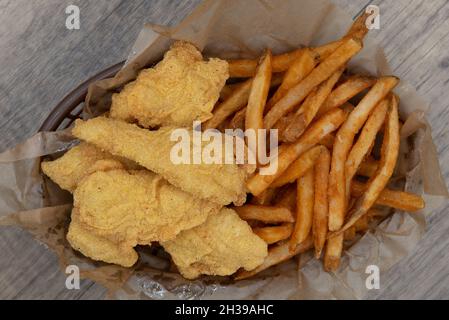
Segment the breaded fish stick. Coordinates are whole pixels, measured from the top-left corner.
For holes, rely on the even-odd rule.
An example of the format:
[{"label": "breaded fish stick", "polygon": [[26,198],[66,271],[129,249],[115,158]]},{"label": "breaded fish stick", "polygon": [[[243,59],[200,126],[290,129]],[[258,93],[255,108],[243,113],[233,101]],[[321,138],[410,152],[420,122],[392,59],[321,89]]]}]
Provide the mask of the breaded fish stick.
[{"label": "breaded fish stick", "polygon": [[219,212],[220,206],[211,202],[197,199],[191,195],[173,186],[159,176],[146,170],[129,171],[123,170],[112,170],[105,172],[100,171],[94,173],[81,181],[74,193],[74,207],[78,212],[78,220],[84,229],[96,235],[107,239],[124,247],[133,247],[137,245],[147,245],[154,241],[166,241],[175,238],[177,234],[183,230],[195,227],[205,222],[208,216]]},{"label": "breaded fish stick", "polygon": [[231,209],[224,208],[217,214],[211,215],[203,225],[181,232],[174,240],[161,243],[165,250],[170,254],[182,275],[188,279],[192,279],[196,278],[202,274],[209,275],[217,275],[224,276],[233,274],[240,268],[247,270],[254,269],[263,263],[267,253],[267,244],[260,238],[253,233],[249,225],[244,221]]},{"label": "breaded fish stick", "polygon": [[244,185],[247,174],[246,170],[235,164],[175,164],[171,156],[173,147],[179,142],[170,140],[173,128],[164,127],[156,131],[149,131],[122,121],[99,117],[86,121],[77,120],[72,132],[75,136],[115,155],[125,157],[162,176],[172,184],[193,195],[222,205],[226,205],[232,202],[240,206],[246,199],[245,185]]}]

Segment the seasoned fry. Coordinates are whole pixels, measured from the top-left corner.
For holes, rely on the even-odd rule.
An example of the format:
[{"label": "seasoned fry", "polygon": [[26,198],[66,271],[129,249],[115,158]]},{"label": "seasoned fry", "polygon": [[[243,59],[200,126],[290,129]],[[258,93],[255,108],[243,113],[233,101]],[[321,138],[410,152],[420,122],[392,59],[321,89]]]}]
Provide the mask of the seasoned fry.
[{"label": "seasoned fry", "polygon": [[271,184],[271,187],[276,188],[284,185],[293,182],[304,175],[307,171],[313,167],[320,154],[327,148],[321,145],[317,145],[304,153],[287,168],[282,175]]},{"label": "seasoned fry", "polygon": [[376,81],[376,78],[365,76],[355,75],[350,77],[344,82],[338,86],[335,90],[333,90],[318,112],[317,116],[319,117],[334,108],[342,106],[346,102],[364,90],[374,85]]},{"label": "seasoned fry", "polygon": [[310,169],[305,175],[298,179],[297,184],[297,195],[296,218],[295,226],[293,231],[289,242],[290,246],[289,247],[291,251],[294,251],[297,245],[306,240],[310,233],[311,233],[313,217],[314,205],[314,174],[313,169]]},{"label": "seasoned fry", "polygon": [[204,129],[209,129],[216,128],[228,117],[232,114],[242,109],[248,103],[248,99],[250,94],[253,79],[249,79],[235,88],[235,89],[226,100],[214,108],[213,114],[212,118],[207,121],[204,125]]},{"label": "seasoned fry", "polygon": [[345,231],[344,234],[344,240],[348,240],[350,241],[355,239],[356,235],[356,230],[355,226],[352,226],[352,227]]},{"label": "seasoned fry", "polygon": [[286,72],[281,84],[275,93],[272,97],[267,103],[265,113],[269,111],[288,91],[302,80],[306,76],[311,72],[318,62],[318,55],[309,49],[305,48],[301,53],[297,59],[292,63]]},{"label": "seasoned fry", "polygon": [[314,195],[313,218],[313,234],[315,253],[315,257],[319,259],[326,240],[328,225],[328,195],[327,191],[328,185],[328,179],[330,168],[330,164],[331,158],[330,153],[327,148],[324,147],[319,156],[314,169]]},{"label": "seasoned fry", "polygon": [[378,162],[375,160],[369,157],[368,156],[360,165],[360,166],[357,171],[357,174],[362,176],[369,177],[373,176],[377,170],[378,166]]},{"label": "seasoned fry", "polygon": [[253,232],[262,239],[268,244],[272,244],[289,238],[292,233],[293,229],[293,225],[290,223],[278,226],[262,227],[253,229]]},{"label": "seasoned fry", "polygon": [[324,268],[327,272],[331,272],[337,270],[340,264],[340,260],[343,248],[344,235],[341,234],[334,237],[328,239],[323,260]]},{"label": "seasoned fry", "polygon": [[338,70],[330,77],[322,83],[308,95],[304,102],[294,115],[292,120],[282,133],[280,134],[284,141],[291,142],[296,141],[315,117],[317,112],[330,93],[332,89],[337,82],[343,72],[343,68]]},{"label": "seasoned fry", "polygon": [[276,206],[280,206],[288,208],[293,213],[296,209],[296,185],[291,184],[293,185],[288,186],[287,189],[283,190],[278,197],[274,202]]},{"label": "seasoned fry", "polygon": [[241,219],[246,220],[255,220],[262,221],[268,223],[295,222],[294,217],[292,213],[287,207],[273,206],[248,205],[244,205],[239,207],[232,207],[237,212]]},{"label": "seasoned fry", "polygon": [[[245,130],[252,129],[256,131],[256,144],[258,150],[259,148],[259,143],[264,143],[263,137],[259,135],[258,129],[262,129],[264,127],[263,120],[264,109],[266,102],[270,86],[272,70],[272,56],[271,51],[268,50],[265,55],[261,58],[260,63],[257,69],[256,74],[252,83],[251,89],[248,100],[248,104],[246,109],[245,124]],[[255,155],[259,155],[257,151]]]},{"label": "seasoned fry", "polygon": [[[257,68],[257,60],[245,59],[239,59],[235,60],[228,60],[229,68],[229,73],[231,78],[251,77],[254,76]],[[272,69],[274,73],[282,72],[287,70],[292,63],[302,54],[303,49],[301,48],[296,50],[282,54],[273,56],[272,63]]]},{"label": "seasoned fry", "polygon": [[[423,209],[425,205],[424,200],[420,196],[410,193],[401,191],[393,190],[386,188],[381,191],[381,192],[375,203],[375,204],[385,206],[391,207],[396,209],[405,211],[410,212],[414,212]],[[357,197],[361,196],[368,190],[368,185],[357,181],[353,180],[351,184],[351,195]]]},{"label": "seasoned fry", "polygon": [[395,87],[398,82],[398,78],[391,76],[380,78],[358,105],[349,115],[347,120],[342,126],[337,133],[333,149],[329,185],[329,204],[331,209],[329,215],[329,230],[334,231],[339,230],[343,224],[346,210],[346,190],[344,166],[355,136],[363,125],[371,112],[382,99],[387,95],[389,91]]},{"label": "seasoned fry", "polygon": [[303,153],[309,150],[325,137],[325,136],[334,131],[342,124],[347,117],[347,112],[340,109],[334,109],[322,117],[311,126],[306,131],[295,143],[286,146],[280,150],[278,157],[275,161],[277,161],[277,170],[275,174],[271,175],[262,175],[258,173],[252,177],[247,182],[247,188],[252,194],[257,196],[270,186],[270,184],[283,174],[283,173],[290,165],[294,161]]},{"label": "seasoned fry", "polygon": [[253,204],[262,205],[270,205],[272,201],[276,195],[277,189],[275,188],[269,188],[262,193],[262,194],[257,197],[255,196],[251,199],[251,203]]},{"label": "seasoned fry", "polygon": [[369,17],[370,15],[371,14],[365,11],[359,16],[357,18],[353,23],[351,27],[348,31],[346,37],[355,37],[361,39],[365,37],[369,30],[366,26],[366,21]]},{"label": "seasoned fry", "polygon": [[381,158],[377,172],[369,181],[367,190],[356,203],[350,214],[349,219],[345,224],[338,232],[343,232],[351,226],[372,207],[387,183],[393,173],[396,163],[399,151],[399,145],[400,141],[399,130],[398,105],[398,101],[395,95],[391,95],[391,105],[387,116],[384,133],[384,139],[382,145]]},{"label": "seasoned fry", "polygon": [[313,244],[312,237],[308,237],[308,238],[297,246],[293,251],[289,249],[289,243],[285,242],[279,245],[273,247],[268,250],[268,255],[265,259],[262,265],[258,266],[255,270],[247,271],[242,270],[237,273],[234,278],[236,280],[240,280],[248,278],[253,276],[262,271],[267,269],[272,266],[276,265],[285,261],[299,254],[307,251],[312,248]]},{"label": "seasoned fry", "polygon": [[335,136],[332,132],[324,137],[323,138],[319,143],[319,144],[324,146],[328,148],[328,149],[332,149],[335,140]]},{"label": "seasoned fry", "polygon": [[284,115],[291,111],[293,107],[302,101],[313,89],[315,87],[328,78],[341,67],[346,64],[349,59],[361,50],[362,46],[361,41],[351,38],[343,43],[339,48],[323,61],[305,78],[299,83],[291,89],[288,92],[281,100],[279,100],[267,114],[264,120],[265,128],[269,129]]},{"label": "seasoned fry", "polygon": [[383,99],[375,108],[366,122],[356,142],[349,153],[345,166],[346,192],[347,196],[350,196],[350,184],[361,163],[370,150],[370,146],[374,144],[377,135],[385,119],[389,104],[389,99]]},{"label": "seasoned fry", "polygon": [[245,129],[245,125],[246,107],[237,112],[231,120],[229,124],[230,128],[235,129],[240,129],[244,130]]}]

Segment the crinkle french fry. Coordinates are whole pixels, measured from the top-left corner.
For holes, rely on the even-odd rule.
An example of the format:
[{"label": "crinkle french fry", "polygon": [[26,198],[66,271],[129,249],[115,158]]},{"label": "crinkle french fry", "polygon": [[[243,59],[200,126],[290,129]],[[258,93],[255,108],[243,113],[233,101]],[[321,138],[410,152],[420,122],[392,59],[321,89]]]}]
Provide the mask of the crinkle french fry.
[{"label": "crinkle french fry", "polygon": [[265,259],[262,265],[253,270],[249,271],[242,270],[236,273],[234,277],[235,280],[240,280],[248,278],[253,276],[262,271],[267,269],[272,266],[276,265],[285,261],[301,253],[303,253],[311,249],[313,245],[312,237],[309,237],[295,248],[293,251],[289,250],[289,243],[287,242],[274,246],[268,250],[268,255]]},{"label": "crinkle french fry", "polygon": [[346,102],[364,90],[374,85],[377,80],[373,77],[355,75],[350,77],[344,82],[337,87],[331,92],[329,96],[323,104],[317,114],[318,117],[324,114],[330,110],[334,108],[342,106]]},{"label": "crinkle french fry", "polygon": [[395,87],[399,80],[396,77],[390,76],[380,78],[377,82],[359,103],[357,107],[350,113],[347,120],[337,132],[332,154],[331,169],[329,184],[329,204],[330,208],[329,217],[329,231],[336,231],[340,229],[343,224],[346,211],[346,196],[345,163],[349,152],[352,146],[355,136],[365,123],[370,113],[385,96]]},{"label": "crinkle french fry", "polygon": [[297,195],[296,216],[296,220],[294,228],[289,242],[290,244],[290,250],[294,251],[297,245],[306,240],[310,233],[312,229],[314,205],[314,173],[313,169],[309,169],[304,176],[300,177],[297,181]]},{"label": "crinkle french fry", "polygon": [[330,152],[324,146],[317,160],[314,169],[314,196],[313,219],[313,234],[315,253],[315,257],[318,259],[321,255],[326,239],[328,228],[328,212],[329,208],[328,203],[328,179],[330,168],[330,163],[331,159]]},{"label": "crinkle french fry", "polygon": [[336,130],[343,123],[347,116],[347,112],[341,109],[334,109],[325,115],[308,128],[304,134],[294,143],[281,148],[277,158],[273,160],[276,161],[277,169],[275,174],[269,175],[263,175],[259,172],[247,181],[247,188],[252,194],[257,196],[270,186],[270,184],[283,174],[284,171],[303,153],[309,150],[328,134]]},{"label": "crinkle french fry", "polygon": [[253,229],[253,232],[262,239],[268,244],[273,244],[278,242],[289,238],[292,233],[293,229],[293,225],[291,223],[287,223],[279,226],[259,227]]},{"label": "crinkle french fry", "polygon": [[268,223],[295,222],[294,217],[292,213],[288,208],[279,206],[269,206],[253,205],[250,204],[232,208],[237,212],[241,219],[246,220],[255,220],[262,221]]},{"label": "crinkle french fry", "polygon": [[320,154],[327,148],[321,145],[317,145],[301,155],[298,159],[293,162],[282,175],[271,184],[271,187],[279,187],[289,183],[293,182],[304,175],[307,171],[313,167]]},{"label": "crinkle french fry", "polygon": [[349,214],[349,219],[338,232],[339,233],[343,232],[350,227],[373,206],[382,191],[386,186],[393,173],[396,163],[399,151],[400,136],[399,133],[398,101],[395,95],[391,95],[391,102],[385,124],[384,137],[382,145],[381,158],[377,172],[367,183],[368,187],[366,191],[357,201],[354,207]]},{"label": "crinkle french fry", "polygon": [[361,41],[352,38],[347,40],[328,57],[317,66],[311,73],[295,86],[289,90],[287,94],[273,106],[271,110],[267,114],[264,120],[265,128],[272,128],[273,126],[281,117],[289,112],[305,98],[313,89],[315,87],[328,78],[335,72],[346,64],[349,60],[352,57],[360,51],[362,47]]}]

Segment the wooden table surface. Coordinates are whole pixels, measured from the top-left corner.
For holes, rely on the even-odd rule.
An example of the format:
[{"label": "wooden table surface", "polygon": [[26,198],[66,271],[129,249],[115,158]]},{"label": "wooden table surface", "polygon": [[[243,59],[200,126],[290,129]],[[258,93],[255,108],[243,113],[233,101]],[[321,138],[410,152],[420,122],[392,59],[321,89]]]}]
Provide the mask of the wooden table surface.
[{"label": "wooden table surface", "polygon": [[[198,4],[199,0],[14,0],[0,0],[0,152],[33,135],[49,112],[62,97],[81,82],[103,69],[125,58],[141,27],[146,22],[168,25],[176,24]],[[368,3],[379,5],[381,15],[381,29],[372,33],[383,46],[395,74],[412,84],[431,106],[429,117],[440,158],[443,173],[447,182],[449,173],[448,123],[449,119],[447,94],[449,90],[449,0],[424,0],[334,0],[354,17]],[[11,226],[0,230],[0,299],[96,299],[104,297],[105,289],[89,281],[82,281],[80,290],[69,291],[65,287],[65,276],[59,269],[55,255],[38,243],[29,234]],[[449,217],[445,216],[449,207],[447,203],[435,210],[428,218],[427,234],[412,254],[381,276],[381,289],[371,294],[368,298],[393,299],[449,299]],[[65,8],[71,4],[79,5],[81,13],[81,30],[70,31],[65,28]]]}]

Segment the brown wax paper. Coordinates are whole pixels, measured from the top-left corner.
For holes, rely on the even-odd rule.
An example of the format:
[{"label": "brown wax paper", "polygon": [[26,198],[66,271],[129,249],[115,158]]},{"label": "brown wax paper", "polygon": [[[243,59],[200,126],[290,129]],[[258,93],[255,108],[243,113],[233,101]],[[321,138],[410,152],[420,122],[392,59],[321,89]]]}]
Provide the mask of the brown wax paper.
[{"label": "brown wax paper", "polygon": [[[298,259],[293,259],[266,271],[251,279],[235,282],[227,278],[205,277],[192,281],[185,280],[179,275],[165,253],[157,246],[138,248],[140,258],[137,265],[129,269],[90,260],[71,249],[65,238],[71,207],[71,196],[58,188],[40,173],[41,156],[56,156],[77,143],[67,131],[39,133],[25,142],[0,155],[0,225],[15,225],[27,230],[59,256],[62,268],[72,263],[80,267],[82,276],[98,282],[110,289],[109,297],[124,299],[362,299],[366,294],[366,266],[377,265],[382,273],[411,252],[423,234],[425,227],[425,214],[438,206],[449,194],[439,169],[437,152],[432,140],[430,127],[425,118],[428,106],[403,79],[395,91],[399,96],[401,117],[405,122],[401,130],[402,143],[396,177],[405,181],[405,190],[421,194],[426,198],[426,208],[417,213],[396,212],[345,250],[339,272],[327,273],[323,271],[322,264],[307,253],[302,255],[298,266]],[[149,24],[145,25],[131,51],[126,65],[114,78],[100,81],[91,86],[86,103],[86,112],[93,116],[108,110],[112,90],[119,88],[136,77],[138,71],[157,62],[175,39],[191,41],[207,55],[225,58],[256,57],[269,46],[276,54],[302,46],[323,44],[341,37],[352,22],[349,16],[327,0],[286,0],[281,2],[265,0],[218,0],[202,2],[188,18],[172,29]],[[351,71],[379,75],[391,74],[383,50],[367,37],[363,51],[352,60],[350,67]]]}]

